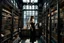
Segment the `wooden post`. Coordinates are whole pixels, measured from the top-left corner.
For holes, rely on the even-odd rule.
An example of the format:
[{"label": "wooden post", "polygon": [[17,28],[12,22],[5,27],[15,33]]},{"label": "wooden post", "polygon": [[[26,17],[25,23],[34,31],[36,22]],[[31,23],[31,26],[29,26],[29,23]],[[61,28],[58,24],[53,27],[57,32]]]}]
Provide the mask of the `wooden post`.
[{"label": "wooden post", "polygon": [[60,31],[61,33],[60,26],[60,4],[59,0],[57,0],[57,5],[58,17],[58,27],[57,25],[58,33],[58,43],[60,43]]},{"label": "wooden post", "polygon": [[0,43],[1,41],[1,36],[2,30],[1,32],[2,26],[2,0],[0,0]]}]

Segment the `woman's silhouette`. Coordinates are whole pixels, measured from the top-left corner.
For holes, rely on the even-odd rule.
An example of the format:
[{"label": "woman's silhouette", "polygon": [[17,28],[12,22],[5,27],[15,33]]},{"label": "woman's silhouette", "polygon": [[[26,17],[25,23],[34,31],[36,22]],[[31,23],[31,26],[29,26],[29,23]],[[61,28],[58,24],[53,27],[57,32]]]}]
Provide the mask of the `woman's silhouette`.
[{"label": "woman's silhouette", "polygon": [[34,43],[35,39],[35,25],[34,20],[34,16],[31,16],[30,21],[30,42]]}]

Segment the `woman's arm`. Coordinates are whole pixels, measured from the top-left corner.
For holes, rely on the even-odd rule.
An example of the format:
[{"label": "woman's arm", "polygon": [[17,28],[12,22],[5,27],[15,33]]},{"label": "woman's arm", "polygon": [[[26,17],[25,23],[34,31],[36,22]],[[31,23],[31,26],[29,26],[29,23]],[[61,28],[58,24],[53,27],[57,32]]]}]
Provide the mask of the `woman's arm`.
[{"label": "woman's arm", "polygon": [[34,23],[34,19],[32,19],[33,24]]}]

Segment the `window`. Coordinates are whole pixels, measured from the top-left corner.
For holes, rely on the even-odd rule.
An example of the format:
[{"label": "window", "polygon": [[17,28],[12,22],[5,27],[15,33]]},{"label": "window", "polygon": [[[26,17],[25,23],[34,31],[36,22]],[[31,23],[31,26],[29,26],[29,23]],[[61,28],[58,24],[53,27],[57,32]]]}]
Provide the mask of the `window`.
[{"label": "window", "polygon": [[29,2],[33,3],[37,3],[39,1],[37,0],[23,0],[24,3],[29,3]]},{"label": "window", "polygon": [[18,7],[18,6],[16,2],[16,0],[11,0],[11,2],[17,9]]},{"label": "window", "polygon": [[13,3],[13,0],[11,0],[11,3]]},{"label": "window", "polygon": [[36,5],[25,5],[24,4],[23,9],[38,9],[38,6]]},{"label": "window", "polygon": [[34,16],[35,22],[36,23],[37,23],[38,13],[38,11],[24,11],[23,16],[24,14],[24,26],[28,25],[26,24],[30,17],[30,16]]},{"label": "window", "polygon": [[[27,22],[29,20],[30,16],[34,16],[34,19],[35,19],[35,23],[37,23],[37,18],[38,18],[38,11],[37,10],[28,10],[28,9],[38,9],[38,6],[37,5],[24,5],[23,8],[24,11],[23,11],[23,15],[24,15],[24,21],[23,22],[24,22],[24,26],[27,26]],[[25,10],[24,9],[25,9]],[[27,10],[26,9],[27,9]],[[26,10],[26,11],[25,11]]]}]

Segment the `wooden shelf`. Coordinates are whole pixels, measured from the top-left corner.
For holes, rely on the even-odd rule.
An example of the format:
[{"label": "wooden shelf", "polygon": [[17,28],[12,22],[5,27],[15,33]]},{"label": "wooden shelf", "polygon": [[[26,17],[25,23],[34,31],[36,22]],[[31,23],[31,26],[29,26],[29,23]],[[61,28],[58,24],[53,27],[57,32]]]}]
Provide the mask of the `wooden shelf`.
[{"label": "wooden shelf", "polygon": [[53,37],[51,38],[57,43],[57,40]]},{"label": "wooden shelf", "polygon": [[[15,8],[15,9],[11,7],[15,7],[10,5],[10,3],[8,1],[5,2],[6,4],[3,3],[3,5],[2,5],[3,7],[2,7],[2,27],[3,29],[2,29],[2,34],[4,34],[4,37],[2,37],[2,40],[1,43],[4,43],[5,42],[5,43],[8,43],[8,41],[10,41],[11,40],[12,42],[14,36],[18,34],[18,20],[19,18],[18,18],[18,15],[15,15],[18,14],[18,9]],[[15,11],[13,13],[14,13],[14,16],[15,18],[13,20],[15,19],[16,21],[12,21],[12,15],[11,14],[12,13],[12,9]],[[15,22],[12,24],[12,22]],[[8,12],[10,12],[9,14]],[[16,11],[17,13],[15,13]],[[3,10],[3,9],[5,9]],[[7,2],[7,3],[6,2]],[[9,3],[9,4],[8,3]],[[12,8],[12,9],[11,8]],[[14,26],[13,26],[14,25]]]},{"label": "wooden shelf", "polygon": [[8,38],[3,40],[1,43],[3,43],[11,38],[11,37]]}]

